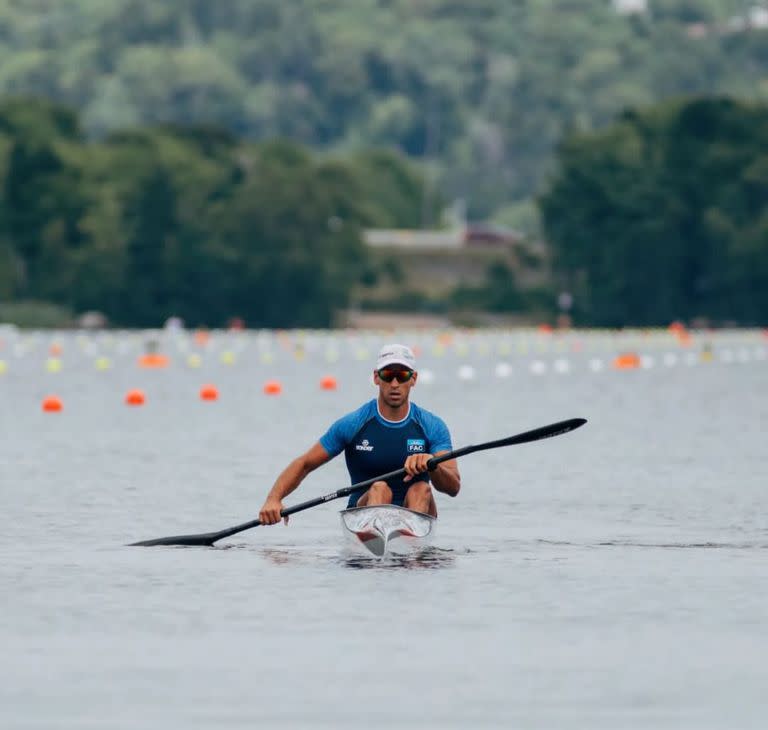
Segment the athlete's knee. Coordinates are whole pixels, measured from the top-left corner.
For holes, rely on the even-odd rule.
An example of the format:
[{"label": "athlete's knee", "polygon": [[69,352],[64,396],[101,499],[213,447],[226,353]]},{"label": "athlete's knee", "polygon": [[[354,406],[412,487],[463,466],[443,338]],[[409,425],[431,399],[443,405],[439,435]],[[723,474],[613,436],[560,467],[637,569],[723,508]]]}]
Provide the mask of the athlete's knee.
[{"label": "athlete's knee", "polygon": [[412,485],[408,490],[405,500],[405,506],[420,511],[427,512],[432,499],[432,493],[430,484],[424,481],[420,481]]},{"label": "athlete's knee", "polygon": [[430,498],[432,494],[431,490],[431,486],[428,482],[420,481],[414,484],[408,489],[407,498],[414,499],[425,499]]},{"label": "athlete's knee", "polygon": [[374,502],[381,504],[386,503],[392,503],[393,494],[391,489],[387,483],[383,481],[376,481],[371,486],[369,490],[369,503]]}]

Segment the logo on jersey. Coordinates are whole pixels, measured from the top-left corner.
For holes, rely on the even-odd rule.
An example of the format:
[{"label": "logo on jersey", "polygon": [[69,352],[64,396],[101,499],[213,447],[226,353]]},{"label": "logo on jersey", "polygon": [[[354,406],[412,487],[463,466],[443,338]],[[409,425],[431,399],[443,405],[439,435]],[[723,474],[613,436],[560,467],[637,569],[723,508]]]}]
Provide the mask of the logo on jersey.
[{"label": "logo on jersey", "polygon": [[368,440],[364,439],[361,444],[356,444],[355,448],[359,451],[364,451],[368,452],[372,451],[374,447],[370,445]]},{"label": "logo on jersey", "polygon": [[408,453],[425,452],[425,440],[421,439],[407,439],[407,449]]}]

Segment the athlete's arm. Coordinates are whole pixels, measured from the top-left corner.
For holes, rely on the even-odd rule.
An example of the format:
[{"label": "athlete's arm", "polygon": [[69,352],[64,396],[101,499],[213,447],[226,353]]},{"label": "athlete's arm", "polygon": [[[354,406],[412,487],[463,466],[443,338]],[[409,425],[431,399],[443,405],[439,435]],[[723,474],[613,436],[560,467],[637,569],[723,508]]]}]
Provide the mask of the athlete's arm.
[{"label": "athlete's arm", "polygon": [[[460,476],[456,459],[451,459],[440,463],[434,470],[429,472],[433,486],[439,491],[453,497],[457,496],[460,490]],[[406,460],[404,467],[407,473],[403,481],[408,482],[414,477],[427,471],[427,463],[432,457],[448,453],[446,449],[433,454],[419,453],[410,455]]]},{"label": "athlete's arm", "polygon": [[306,476],[320,466],[329,461],[331,457],[322,445],[318,442],[311,447],[308,451],[292,461],[288,465],[278,477],[270,491],[259,513],[259,519],[262,524],[267,525],[274,524],[280,521],[283,507],[282,500],[296,489]]}]

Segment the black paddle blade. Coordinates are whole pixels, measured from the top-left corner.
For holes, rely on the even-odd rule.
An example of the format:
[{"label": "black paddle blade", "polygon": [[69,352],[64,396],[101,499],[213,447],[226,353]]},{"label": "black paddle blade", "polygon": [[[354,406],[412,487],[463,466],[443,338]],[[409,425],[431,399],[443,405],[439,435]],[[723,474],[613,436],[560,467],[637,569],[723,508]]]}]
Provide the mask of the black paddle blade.
[{"label": "black paddle blade", "polygon": [[[174,536],[152,539],[129,544],[131,546],[211,546],[217,541],[261,524],[258,519],[256,519],[219,531],[199,534]],[[288,511],[284,509],[284,514]]]},{"label": "black paddle blade", "polygon": [[212,546],[219,537],[219,533],[205,533],[207,534],[173,536],[153,539],[141,541],[129,544],[129,546]]}]

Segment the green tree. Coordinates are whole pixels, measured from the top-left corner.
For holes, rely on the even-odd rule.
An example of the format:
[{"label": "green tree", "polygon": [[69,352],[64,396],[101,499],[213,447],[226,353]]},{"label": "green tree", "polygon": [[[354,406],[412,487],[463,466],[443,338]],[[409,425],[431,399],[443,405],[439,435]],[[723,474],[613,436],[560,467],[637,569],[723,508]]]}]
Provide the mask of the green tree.
[{"label": "green tree", "polygon": [[694,99],[625,114],[618,123],[600,133],[571,136],[559,149],[560,170],[541,199],[545,232],[555,252],[556,265],[563,282],[576,293],[576,311],[588,322],[605,325],[656,324],[702,316],[756,323],[768,317],[766,223],[768,204],[765,192],[768,146],[768,106],[738,103],[728,99]]},{"label": "green tree", "polygon": [[233,311],[255,325],[268,326],[329,326],[335,309],[345,305],[351,289],[366,265],[365,251],[360,240],[360,226],[366,216],[355,194],[353,173],[344,165],[332,162],[316,165],[309,160],[289,167],[274,162],[286,154],[284,142],[278,149],[268,146],[252,152],[249,177],[221,211],[218,272],[230,282]]}]

